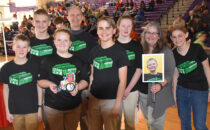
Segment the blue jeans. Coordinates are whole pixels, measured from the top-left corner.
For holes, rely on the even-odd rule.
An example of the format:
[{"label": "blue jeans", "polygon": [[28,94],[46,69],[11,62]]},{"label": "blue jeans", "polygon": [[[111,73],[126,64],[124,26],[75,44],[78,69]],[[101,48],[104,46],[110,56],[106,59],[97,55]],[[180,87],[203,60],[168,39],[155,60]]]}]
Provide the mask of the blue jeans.
[{"label": "blue jeans", "polygon": [[192,130],[191,125],[191,106],[192,108],[193,113],[193,117],[194,125],[196,130],[208,130],[207,126],[206,125],[207,107],[208,105],[208,91],[201,91],[188,89],[178,85],[177,87],[176,94],[177,99],[178,113],[181,120],[181,129],[184,130]]}]

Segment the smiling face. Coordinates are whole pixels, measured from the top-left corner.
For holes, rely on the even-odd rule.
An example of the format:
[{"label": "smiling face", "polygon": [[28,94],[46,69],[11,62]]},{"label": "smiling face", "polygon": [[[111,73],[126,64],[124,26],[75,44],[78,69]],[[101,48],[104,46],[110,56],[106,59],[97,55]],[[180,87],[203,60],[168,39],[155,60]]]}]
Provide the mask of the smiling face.
[{"label": "smiling face", "polygon": [[69,47],[71,46],[72,42],[70,39],[70,35],[64,32],[57,32],[55,36],[54,44],[55,44],[57,51],[57,52],[61,53],[65,53],[68,52]]},{"label": "smiling face", "polygon": [[186,38],[188,37],[188,33],[186,33],[180,30],[175,30],[172,32],[171,39],[176,46],[179,47],[184,46],[186,43]]},{"label": "smiling face", "polygon": [[102,21],[98,22],[97,31],[98,36],[100,39],[102,44],[104,43],[111,42],[114,40],[112,39],[113,35],[116,33],[116,29],[111,26],[106,20],[100,20]]},{"label": "smiling face", "polygon": [[36,14],[35,16],[34,14],[33,24],[35,28],[36,32],[40,34],[47,33],[48,27],[49,25],[50,27],[51,21],[50,23],[49,17],[43,14]]},{"label": "smiling face", "polygon": [[152,26],[150,27],[149,27],[145,33],[145,40],[148,44],[149,47],[154,47],[157,43],[157,42],[159,39],[159,34],[157,29],[153,26]]},{"label": "smiling face", "polygon": [[121,23],[116,27],[119,29],[119,35],[125,37],[129,37],[132,30],[133,24],[132,26],[132,21],[129,19],[123,19],[119,22]]},{"label": "smiling face", "polygon": [[68,13],[68,18],[67,16],[69,23],[70,21],[71,29],[74,30],[79,30],[83,19],[83,16],[81,11],[79,7],[74,6],[72,7],[71,7]]},{"label": "smiling face", "polygon": [[13,49],[15,53],[15,57],[21,59],[26,58],[27,53],[31,50],[30,49],[29,42],[28,41],[18,40],[16,41],[15,42],[13,46]]},{"label": "smiling face", "polygon": [[156,73],[156,69],[158,65],[156,61],[157,60],[148,60],[147,63],[147,67],[150,71],[150,73],[155,74]]}]

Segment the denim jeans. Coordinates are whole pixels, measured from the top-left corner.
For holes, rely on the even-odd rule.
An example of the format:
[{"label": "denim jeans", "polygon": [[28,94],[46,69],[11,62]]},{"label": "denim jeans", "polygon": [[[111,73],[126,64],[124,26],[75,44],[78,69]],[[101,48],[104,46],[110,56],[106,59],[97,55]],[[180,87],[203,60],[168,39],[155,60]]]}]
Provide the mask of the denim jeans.
[{"label": "denim jeans", "polygon": [[177,86],[176,95],[177,99],[178,113],[181,120],[181,129],[184,130],[192,130],[191,123],[191,107],[192,109],[193,115],[193,119],[194,125],[196,130],[208,130],[207,126],[206,125],[207,107],[208,105],[208,91],[204,91],[194,90],[188,89],[181,86]]}]

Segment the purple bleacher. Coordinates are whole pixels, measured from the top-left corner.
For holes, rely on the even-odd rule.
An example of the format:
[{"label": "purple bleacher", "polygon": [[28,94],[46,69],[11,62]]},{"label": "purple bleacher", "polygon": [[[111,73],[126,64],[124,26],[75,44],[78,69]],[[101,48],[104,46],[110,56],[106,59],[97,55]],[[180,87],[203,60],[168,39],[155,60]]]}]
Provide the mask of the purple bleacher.
[{"label": "purple bleacher", "polygon": [[202,4],[200,3],[204,0],[195,0],[191,5],[189,8],[186,12],[183,18],[185,21],[189,16],[189,11],[191,10],[197,5]]}]

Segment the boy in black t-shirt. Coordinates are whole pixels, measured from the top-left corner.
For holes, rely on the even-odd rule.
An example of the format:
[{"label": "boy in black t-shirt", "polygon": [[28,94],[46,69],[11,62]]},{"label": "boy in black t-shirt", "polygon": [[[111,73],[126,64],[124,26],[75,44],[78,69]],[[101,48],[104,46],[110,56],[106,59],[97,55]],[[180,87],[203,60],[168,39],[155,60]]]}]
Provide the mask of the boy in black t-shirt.
[{"label": "boy in black t-shirt", "polygon": [[[68,52],[68,50],[71,45],[71,35],[69,31],[64,29],[60,29],[55,32],[54,37],[54,41],[57,51],[51,55],[47,57],[42,61],[40,75],[38,83],[40,87],[45,88],[45,106],[44,108],[45,112],[45,116],[44,120],[45,124],[47,130],[53,130],[51,129],[58,130],[76,130],[79,122],[81,111],[81,90],[88,86],[88,68],[79,58]],[[68,90],[68,83],[76,82],[75,88],[71,91],[65,91],[65,84]],[[58,88],[63,89],[58,93]],[[73,75],[72,77],[68,77],[68,75]],[[68,82],[65,81],[68,80]]]},{"label": "boy in black t-shirt", "polygon": [[48,26],[50,26],[51,22],[48,14],[46,10],[42,9],[39,9],[34,12],[33,26],[35,27],[35,37],[32,37],[30,40],[31,48],[32,48],[30,53],[30,57],[34,60],[35,60],[39,63],[40,63],[42,59],[48,55],[53,54],[51,53],[55,52],[55,48],[53,42],[53,38],[49,35],[48,30]]},{"label": "boy in black t-shirt", "polygon": [[38,73],[39,69],[38,64],[33,61],[32,61],[26,57],[27,53],[31,50],[29,45],[30,41],[25,35],[17,35],[14,40],[13,47],[14,53],[15,51],[15,56],[14,60],[11,61],[6,64],[1,68],[0,79],[4,84],[4,89],[3,91],[6,110],[6,114],[8,122],[12,122],[15,130],[37,130],[38,128],[38,120],[41,120],[41,110],[39,106],[40,106],[42,101],[41,97],[42,93],[41,88],[37,87],[37,83]]},{"label": "boy in black t-shirt", "polygon": [[106,16],[99,19],[97,26],[97,32],[100,39],[101,44],[95,47],[91,50],[89,63],[90,62],[91,65],[90,87],[89,87],[91,95],[89,102],[88,114],[89,128],[91,130],[102,130],[104,124],[105,129],[110,130],[120,130],[121,115],[120,115],[122,100],[126,85],[127,77],[127,67],[129,63],[128,58],[124,49],[114,42],[112,38],[116,31],[114,20],[110,17]]}]

